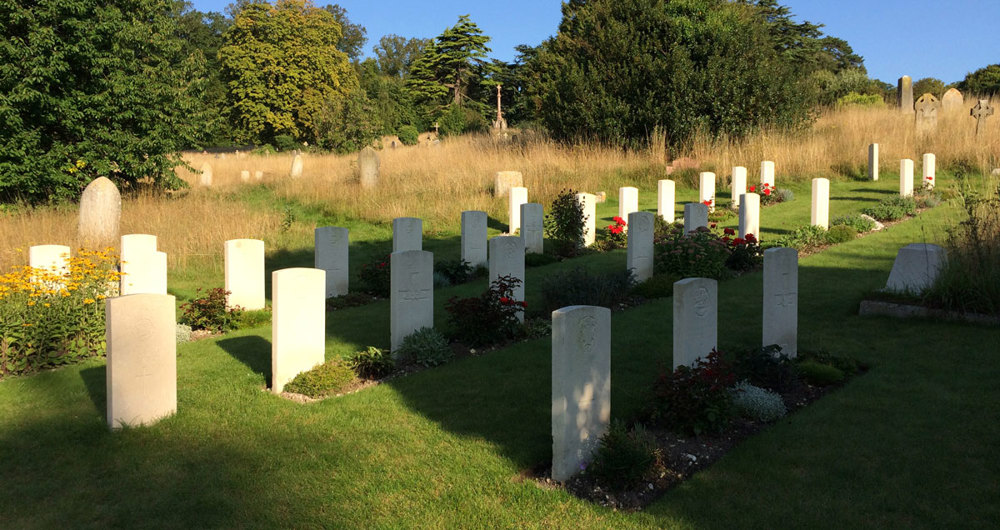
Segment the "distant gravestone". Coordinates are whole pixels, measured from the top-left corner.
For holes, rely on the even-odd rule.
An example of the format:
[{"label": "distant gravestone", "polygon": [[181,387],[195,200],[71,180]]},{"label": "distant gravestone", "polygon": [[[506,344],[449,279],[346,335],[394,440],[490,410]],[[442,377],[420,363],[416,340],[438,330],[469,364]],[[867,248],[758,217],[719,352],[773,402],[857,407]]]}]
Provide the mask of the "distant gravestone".
[{"label": "distant gravestone", "polygon": [[[489,279],[490,285],[502,276],[511,276],[520,280],[520,284],[513,289],[513,297],[515,301],[520,302],[524,301],[525,291],[525,253],[524,240],[516,236],[497,236],[489,240]],[[523,322],[524,314],[522,310],[517,316]]]},{"label": "distant gravestone", "polygon": [[763,334],[763,346],[778,345],[784,354],[794,358],[797,354],[798,290],[798,252],[792,248],[771,248],[764,251],[763,312],[762,316]]},{"label": "distant gravestone", "polygon": [[106,316],[106,373],[107,423],[113,429],[129,426],[149,425],[164,417],[174,414],[177,408],[176,337],[175,296],[160,294],[138,294],[130,296],[111,297],[105,300]]},{"label": "distant gravestone", "polygon": [[688,203],[684,205],[684,233],[687,234],[699,228],[708,226],[708,207],[702,203]]},{"label": "distant gravestone", "polygon": [[900,249],[895,259],[885,290],[894,292],[919,294],[931,286],[934,282],[947,259],[946,249],[934,244],[913,243]]},{"label": "distant gravestone", "polygon": [[422,221],[420,218],[406,217],[401,217],[393,219],[393,241],[392,252],[398,252],[412,250],[422,250]]},{"label": "distant gravestone", "polygon": [[246,310],[259,310],[265,308],[265,243],[261,240],[247,239],[226,240],[224,250],[225,278],[225,290],[230,292],[227,296],[227,308],[240,307]]},{"label": "distant gravestone", "polygon": [[290,169],[290,178],[294,179],[301,178],[303,174],[303,160],[301,154],[296,153],[293,158]]},{"label": "distant gravestone", "polygon": [[699,202],[707,205],[710,213],[715,211],[715,194],[716,176],[714,172],[701,172],[699,175]]},{"label": "distant gravestone", "polygon": [[872,181],[878,181],[879,175],[879,144],[875,143],[869,144],[868,155],[868,178]]},{"label": "distant gravestone", "polygon": [[908,76],[905,75],[898,79],[897,90],[897,105],[901,112],[906,113],[912,113],[914,109],[913,93],[912,86],[912,79]]},{"label": "distant gravestone", "polygon": [[250,181],[251,175],[250,171],[248,170],[242,170],[240,173],[240,179],[242,183],[247,183]]},{"label": "distant gravestone", "polygon": [[523,187],[523,176],[521,172],[517,171],[497,171],[494,176],[494,196],[499,197],[504,197],[508,195],[511,188],[516,187]]},{"label": "distant gravestone", "polygon": [[199,179],[199,185],[203,187],[211,187],[213,184],[213,171],[211,165],[206,161],[201,167],[201,171]]},{"label": "distant gravestone", "polygon": [[657,187],[657,215],[668,223],[673,223],[675,219],[675,184],[673,180],[658,180]]},{"label": "distant gravestone", "polygon": [[272,312],[271,391],[276,394],[283,392],[285,385],[301,373],[325,362],[325,272],[319,269],[307,268],[287,268],[272,272]]},{"label": "distant gravestone", "polygon": [[738,215],[738,237],[745,238],[747,234],[753,234],[756,239],[760,240],[759,217],[760,219],[760,195],[755,193],[744,193],[741,199],[741,206]]},{"label": "distant gravestone", "polygon": [[341,227],[325,226],[314,229],[314,268],[326,271],[326,286],[325,297],[329,298],[346,295],[349,291],[349,229]]},{"label": "distant gravestone", "polygon": [[540,254],[544,252],[544,209],[542,204],[534,203],[525,203],[521,205],[520,217],[521,219],[521,236],[524,241],[526,253],[531,253]]},{"label": "distant gravestone", "polygon": [[380,162],[377,152],[370,146],[361,150],[358,156],[358,163],[361,187],[365,189],[373,189],[378,185]]},{"label": "distant gravestone", "polygon": [[42,269],[50,273],[60,276],[68,275],[69,269],[69,259],[71,255],[71,251],[70,247],[62,245],[36,245],[29,248],[29,266],[34,269]]},{"label": "distant gravestone", "polygon": [[655,217],[651,212],[634,212],[629,215],[627,222],[629,227],[627,234],[627,269],[631,270],[637,283],[643,282],[652,277],[654,264],[653,248]]},{"label": "distant gravestone", "polygon": [[924,153],[922,159],[922,163],[923,187],[927,189],[934,189],[936,182],[936,156],[932,153]]},{"label": "distant gravestone", "polygon": [[619,188],[618,198],[619,202],[618,207],[618,216],[622,219],[627,221],[629,214],[638,210],[638,188],[627,186]]},{"label": "distant gravestone", "polygon": [[942,109],[943,113],[954,113],[962,110],[964,99],[962,93],[955,88],[951,88],[943,94],[941,99]]},{"label": "distant gravestone", "polygon": [[600,191],[595,194],[595,199],[598,204],[606,202],[607,198],[607,193],[604,191]]},{"label": "distant gravestone", "polygon": [[611,402],[611,324],[610,309],[596,306],[568,306],[552,312],[552,348],[551,398],[553,455],[552,480],[565,481],[583,469],[591,460],[610,422]]},{"label": "distant gravestone", "polygon": [[772,161],[761,161],[761,174],[760,183],[763,187],[765,183],[773,189],[775,185],[775,163]]},{"label": "distant gravestone", "polygon": [[584,246],[592,246],[596,240],[596,202],[594,194],[584,193],[579,193],[575,195],[577,200],[583,207],[583,213],[585,218],[584,223]]},{"label": "distant gravestone", "polygon": [[119,190],[107,177],[99,177],[91,182],[84,190],[80,199],[78,233],[81,240],[86,246],[97,246],[114,242],[119,237],[119,227],[121,212],[121,198]]},{"label": "distant gravestone", "polygon": [[970,111],[970,115],[976,119],[976,135],[978,136],[983,128],[986,120],[989,117],[994,113],[994,108],[990,105],[989,100],[984,99],[980,99],[974,107]]},{"label": "distant gravestone", "polygon": [[508,234],[513,235],[517,233],[521,226],[520,217],[521,205],[528,202],[528,190],[524,187],[512,187],[509,191],[508,209],[509,219]]},{"label": "distant gravestone", "polygon": [[740,197],[747,192],[747,179],[748,171],[746,167],[740,166],[736,166],[732,168],[731,186],[731,205],[738,208],[740,204]]},{"label": "distant gravestone", "polygon": [[488,217],[485,211],[464,211],[461,215],[461,258],[473,267],[487,266],[487,242],[488,236],[487,225]]},{"label": "distant gravestone", "polygon": [[263,171],[259,170],[255,170],[254,173],[254,180],[260,182],[263,178]]},{"label": "distant gravestone", "polygon": [[913,195],[913,181],[914,167],[913,160],[909,159],[902,159],[900,165],[900,183],[899,192],[901,197],[909,197]]},{"label": "distant gravestone", "polygon": [[717,345],[718,289],[716,280],[701,278],[687,278],[674,283],[673,290],[673,342],[672,365],[674,369],[680,366],[691,366],[700,358],[708,356]]},{"label": "distant gravestone", "polygon": [[925,93],[915,102],[915,112],[916,128],[918,132],[926,133],[935,129],[937,125],[940,103],[936,97],[929,93]]},{"label": "distant gravestone", "polygon": [[390,298],[390,324],[391,350],[395,356],[407,336],[425,327],[434,327],[433,284],[433,253],[419,250],[406,250],[408,251],[393,252],[390,257],[390,275],[391,279]]},{"label": "distant gravestone", "polygon": [[814,178],[812,182],[811,225],[821,227],[825,229],[829,229],[829,209],[830,187],[830,181],[825,178]]}]

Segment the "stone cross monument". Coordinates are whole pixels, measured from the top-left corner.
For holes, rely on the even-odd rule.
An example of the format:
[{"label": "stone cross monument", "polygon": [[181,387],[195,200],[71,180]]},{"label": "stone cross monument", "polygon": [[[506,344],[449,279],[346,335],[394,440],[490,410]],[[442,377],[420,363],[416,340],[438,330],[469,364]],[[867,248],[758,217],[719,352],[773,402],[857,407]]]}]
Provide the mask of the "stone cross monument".
[{"label": "stone cross monument", "polygon": [[970,111],[970,115],[977,119],[976,130],[977,137],[979,135],[986,119],[993,114],[994,108],[989,104],[989,100],[980,99],[977,104]]},{"label": "stone cross monument", "polygon": [[497,130],[504,130],[508,128],[507,122],[503,117],[501,107],[501,84],[497,84],[497,114],[496,119],[493,124],[493,128]]}]

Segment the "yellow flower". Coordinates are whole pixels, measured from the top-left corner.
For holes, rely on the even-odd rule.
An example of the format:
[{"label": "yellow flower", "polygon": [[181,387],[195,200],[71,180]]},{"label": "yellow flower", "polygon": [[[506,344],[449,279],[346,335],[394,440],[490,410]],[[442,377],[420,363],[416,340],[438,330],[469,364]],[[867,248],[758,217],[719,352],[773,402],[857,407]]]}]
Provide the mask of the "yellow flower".
[{"label": "yellow flower", "polygon": [[36,302],[34,301],[30,301],[26,304],[29,306],[33,306],[36,305]]},{"label": "yellow flower", "polygon": [[46,307],[50,307],[50,303],[44,303],[43,306]]},{"label": "yellow flower", "polygon": [[95,302],[95,300],[91,298],[87,298],[82,302],[85,304],[90,304]]}]

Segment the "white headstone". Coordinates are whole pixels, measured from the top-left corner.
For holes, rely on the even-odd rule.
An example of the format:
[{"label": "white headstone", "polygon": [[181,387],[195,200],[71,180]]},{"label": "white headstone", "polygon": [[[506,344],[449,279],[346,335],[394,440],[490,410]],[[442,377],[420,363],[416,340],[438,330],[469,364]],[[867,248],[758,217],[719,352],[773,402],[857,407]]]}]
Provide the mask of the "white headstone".
[{"label": "white headstone", "polygon": [[521,205],[520,217],[521,221],[521,236],[524,240],[526,253],[535,253],[540,254],[544,252],[544,210],[542,204],[534,203],[525,203]]},{"label": "white headstone", "polygon": [[936,158],[935,154],[929,153],[923,154],[923,187],[930,189],[934,189],[936,182]]},{"label": "white headstone", "polygon": [[760,195],[755,193],[744,193],[741,199],[741,205],[738,216],[738,237],[743,238],[749,233],[752,233],[759,242],[760,238],[760,225],[759,221],[760,217]]},{"label": "white headstone", "polygon": [[740,204],[740,197],[747,192],[747,176],[748,172],[746,167],[736,166],[732,168],[731,191],[731,201],[732,205],[738,208]]},{"label": "white headstone", "polygon": [[119,226],[121,211],[121,197],[118,189],[107,177],[99,177],[90,183],[84,190],[80,200],[78,231],[81,240],[88,246],[97,246],[101,244],[112,244],[119,235]]},{"label": "white headstone", "polygon": [[325,297],[329,298],[346,295],[349,290],[349,229],[341,227],[325,226],[314,229],[314,268],[326,271],[326,286]]},{"label": "white headstone", "polygon": [[391,286],[390,291],[390,321],[391,351],[396,352],[406,337],[423,327],[433,327],[433,297],[433,252],[409,250],[407,251],[393,252],[390,257]]},{"label": "white headstone", "polygon": [[653,248],[655,217],[651,212],[634,212],[628,216],[627,224],[630,228],[627,234],[627,268],[633,272],[636,282],[642,282],[652,277],[654,267]]},{"label": "white headstone", "polygon": [[673,180],[658,180],[657,187],[658,196],[657,205],[657,215],[661,217],[666,223],[673,223],[675,219],[675,184]]},{"label": "white headstone", "polygon": [[797,354],[798,292],[798,252],[792,248],[771,248],[764,251],[763,313],[762,317],[763,335],[763,346],[778,345],[786,355],[794,358]]},{"label": "white headstone", "polygon": [[120,295],[145,294],[167,294],[167,257],[165,253],[156,251],[156,236],[147,234],[128,234],[121,237]]},{"label": "white headstone", "polygon": [[259,170],[255,170],[254,173],[254,180],[257,181],[261,181],[263,177],[263,171]]},{"label": "white headstone", "polygon": [[225,289],[230,292],[227,298],[227,307],[240,307],[246,310],[257,310],[265,308],[265,243],[261,240],[247,239],[226,240],[224,250],[225,272]]},{"label": "white headstone", "polygon": [[293,158],[291,165],[290,172],[290,178],[295,179],[302,177],[303,173],[303,160],[300,154],[296,153]]},{"label": "white headstone", "polygon": [[520,206],[528,202],[528,190],[524,187],[512,187],[509,191],[508,209],[509,213],[509,226],[508,233],[512,235],[516,233],[521,228],[520,217]]},{"label": "white headstone", "polygon": [[878,181],[879,173],[879,143],[873,143],[869,145],[868,156],[868,176],[870,181]]},{"label": "white headstone", "polygon": [[148,234],[126,234],[121,237],[120,250],[120,260],[124,262],[139,256],[156,252],[157,248],[157,236]]},{"label": "white headstone", "polygon": [[812,184],[811,226],[819,226],[825,229],[829,229],[829,209],[830,187],[830,181],[825,178],[813,178]]},{"label": "white headstone", "polygon": [[299,374],[325,362],[325,272],[319,269],[307,268],[288,268],[272,271],[272,328],[271,391],[276,394],[282,393],[286,384]]},{"label": "white headstone", "polygon": [[127,426],[148,425],[175,413],[177,408],[176,341],[175,297],[153,293],[106,298],[106,373],[107,423],[113,429]]},{"label": "white headstone", "polygon": [[913,181],[914,167],[913,160],[909,159],[902,159],[900,166],[900,196],[905,197],[909,197],[913,195]]},{"label": "white headstone", "polygon": [[240,179],[242,183],[248,183],[250,180],[251,175],[249,170],[242,170],[240,173]]},{"label": "white headstone", "polygon": [[584,241],[584,246],[591,246],[596,241],[596,199],[595,195],[587,193],[578,193],[576,196],[578,202],[582,204],[585,218]]},{"label": "white headstone", "polygon": [[[152,269],[149,293],[154,294],[167,294],[168,285],[167,266],[167,253],[162,251],[158,251],[153,254]],[[139,294],[140,291],[133,294]]]},{"label": "white headstone", "polygon": [[700,227],[708,227],[708,208],[705,204],[699,203],[688,203],[684,205],[684,232],[686,234]]},{"label": "white headstone", "polygon": [[699,175],[699,202],[707,205],[710,212],[715,211],[715,194],[716,176],[714,172],[701,172]]},{"label": "white headstone", "polygon": [[[489,239],[489,280],[490,284],[502,276],[511,276],[520,280],[520,284],[514,289],[513,296],[514,300],[520,302],[525,300],[525,258],[524,240],[516,236],[498,236]],[[523,322],[524,316],[523,311],[519,313],[519,319]]]},{"label": "white headstone", "polygon": [[422,222],[421,218],[405,217],[393,219],[393,243],[392,252],[398,252],[412,250],[422,250]]},{"label": "white headstone", "polygon": [[358,157],[358,163],[361,188],[368,189],[373,189],[378,185],[380,162],[377,152],[370,146],[361,150]]},{"label": "white headstone", "polygon": [[35,269],[42,269],[50,273],[61,276],[66,275],[69,271],[69,259],[71,256],[71,251],[70,247],[62,245],[36,245],[29,248],[29,266]]},{"label": "white headstone", "polygon": [[717,346],[718,289],[716,280],[701,278],[687,278],[674,283],[673,296],[673,369],[683,365],[692,366],[698,358],[705,357]]},{"label": "white headstone", "polygon": [[888,291],[918,294],[922,292],[933,284],[947,259],[947,253],[945,249],[937,245],[932,244],[914,243],[901,248],[896,257],[885,288]]},{"label": "white headstone", "polygon": [[199,182],[200,186],[205,187],[209,187],[213,185],[213,171],[211,166],[208,162],[204,162],[201,168],[201,173],[199,178]]},{"label": "white headstone", "polygon": [[487,266],[487,238],[488,218],[486,212],[480,211],[464,211],[461,215],[461,258],[473,267]]},{"label": "white headstone", "polygon": [[552,479],[563,482],[577,473],[589,462],[609,424],[611,407],[611,367],[610,358],[611,326],[610,309],[596,306],[568,306],[552,312],[552,366],[551,385],[553,458]]},{"label": "white headstone", "polygon": [[618,197],[619,203],[618,216],[627,221],[629,214],[638,210],[638,189],[634,187],[620,187]]},{"label": "white headstone", "polygon": [[494,195],[497,197],[503,197],[508,196],[510,188],[523,186],[523,176],[521,172],[517,171],[499,171],[495,173],[494,180]]},{"label": "white headstone", "polygon": [[761,161],[761,178],[760,185],[769,184],[773,189],[775,185],[775,165],[773,161]]}]

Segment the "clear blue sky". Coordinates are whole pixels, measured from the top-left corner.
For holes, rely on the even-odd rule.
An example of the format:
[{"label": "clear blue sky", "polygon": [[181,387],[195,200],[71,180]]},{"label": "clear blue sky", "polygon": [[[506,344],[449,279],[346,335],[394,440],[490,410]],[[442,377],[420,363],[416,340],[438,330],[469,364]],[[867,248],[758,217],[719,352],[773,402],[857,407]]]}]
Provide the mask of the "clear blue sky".
[{"label": "clear blue sky", "polygon": [[[909,75],[915,80],[925,77],[935,77],[947,82],[959,81],[969,72],[990,64],[1000,63],[1000,0],[779,0],[780,4],[790,7],[797,19],[823,24],[826,33],[846,40],[864,60],[870,76],[892,83],[902,75]],[[428,0],[397,1],[341,0],[335,2],[314,0],[320,6],[336,2],[347,10],[349,19],[367,28],[366,53],[371,54],[371,47],[383,35],[393,33],[408,37],[432,38],[456,23],[458,15],[467,14],[491,39],[492,57],[509,61],[515,57],[514,45],[523,44],[536,45],[556,32],[561,16],[561,2],[550,0],[492,0],[488,1]],[[191,0],[200,11],[223,11],[229,0]]]}]

